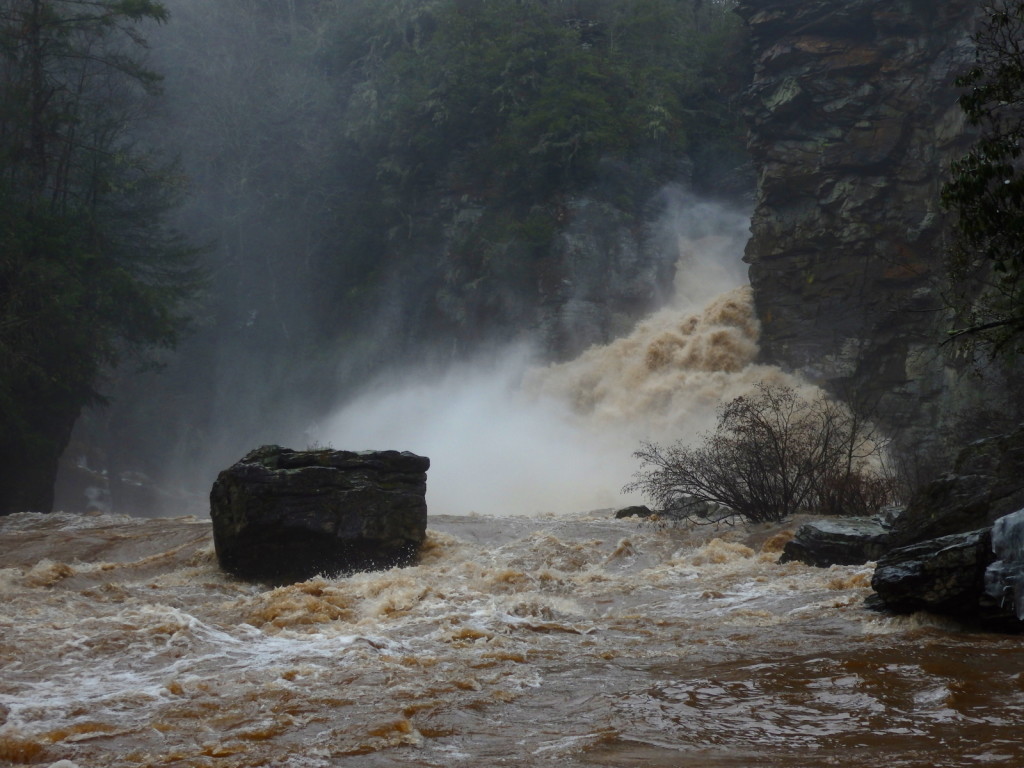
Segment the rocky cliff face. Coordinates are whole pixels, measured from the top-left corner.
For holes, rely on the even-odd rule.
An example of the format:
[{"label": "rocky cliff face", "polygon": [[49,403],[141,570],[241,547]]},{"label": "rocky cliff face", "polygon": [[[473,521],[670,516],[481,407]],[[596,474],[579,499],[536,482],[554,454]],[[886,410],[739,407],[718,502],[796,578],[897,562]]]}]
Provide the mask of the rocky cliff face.
[{"label": "rocky cliff face", "polygon": [[[655,185],[636,183],[639,198],[647,204],[629,207],[611,201],[608,194],[570,195],[535,206],[540,233],[531,240],[531,232],[511,232],[500,228],[501,219],[514,220],[513,214],[455,201],[431,207],[424,217],[424,230],[437,230],[434,243],[428,238],[410,245],[420,251],[441,253],[418,295],[403,298],[404,312],[422,312],[429,320],[417,323],[405,319],[395,333],[407,333],[409,346],[416,348],[429,339],[452,339],[462,354],[487,346],[526,339],[534,341],[553,360],[572,358],[591,345],[605,343],[628,332],[637,321],[665,302],[665,286],[670,285],[680,250],[661,224],[673,206],[682,204],[668,187],[659,194]],[[425,261],[420,254],[409,260]]]},{"label": "rocky cliff face", "polygon": [[950,160],[964,152],[965,130],[952,78],[974,59],[971,35],[977,15],[978,0],[740,0],[738,11],[749,26],[756,73],[744,106],[750,129],[750,148],[759,176],[759,190],[746,257],[763,331],[763,358],[796,370],[870,406],[890,429],[915,440],[947,418],[964,397],[954,362],[942,347],[941,270],[949,220],[939,206],[939,194]]}]

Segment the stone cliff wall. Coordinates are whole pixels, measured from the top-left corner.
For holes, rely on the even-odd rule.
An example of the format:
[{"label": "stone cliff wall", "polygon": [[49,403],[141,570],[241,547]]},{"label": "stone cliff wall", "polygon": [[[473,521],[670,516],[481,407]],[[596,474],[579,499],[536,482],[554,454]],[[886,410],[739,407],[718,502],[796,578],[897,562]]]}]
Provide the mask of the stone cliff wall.
[{"label": "stone cliff wall", "polygon": [[957,368],[940,344],[943,334],[941,271],[949,218],[939,206],[939,194],[950,160],[965,151],[965,129],[952,78],[973,60],[972,32],[977,16],[978,0],[740,0],[738,12],[748,23],[756,72],[744,104],[750,130],[749,147],[759,176],[757,201],[746,258],[763,329],[762,356],[869,405],[889,429],[914,441],[946,419],[963,396]]}]

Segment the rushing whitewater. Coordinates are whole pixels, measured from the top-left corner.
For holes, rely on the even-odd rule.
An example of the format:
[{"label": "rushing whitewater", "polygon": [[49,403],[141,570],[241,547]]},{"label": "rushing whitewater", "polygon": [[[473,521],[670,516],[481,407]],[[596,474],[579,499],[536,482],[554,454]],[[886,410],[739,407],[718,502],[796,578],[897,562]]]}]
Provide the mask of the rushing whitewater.
[{"label": "rushing whitewater", "polygon": [[336,579],[318,578],[274,589],[232,579],[217,568],[208,520],[22,514],[0,519],[0,765],[58,765],[62,768],[418,767],[538,766],[708,768],[880,765],[913,768],[1024,764],[1019,728],[1024,714],[1024,649],[1016,638],[971,635],[926,617],[888,618],[864,610],[872,566],[816,568],[776,560],[795,525],[688,528],[613,518],[608,507],[624,501],[618,490],[636,468],[630,454],[640,440],[687,440],[713,424],[717,404],[780,372],[754,364],[758,327],[738,266],[743,220],[703,208],[690,213],[702,223],[727,221],[718,231],[681,230],[676,300],[625,337],[562,365],[537,367],[526,349],[388,390],[369,392],[307,430],[306,438],[344,448],[396,448],[430,455],[428,540],[419,563],[409,567]]},{"label": "rushing whitewater", "polygon": [[714,424],[716,406],[764,381],[795,382],[776,368],[755,364],[759,329],[740,259],[748,228],[748,218],[720,205],[690,202],[670,208],[660,226],[677,259],[674,297],[670,304],[638,325],[627,337],[588,350],[573,362],[539,367],[527,347],[452,368],[441,378],[410,374],[400,387],[375,386],[308,431],[305,440],[342,448],[396,448],[430,456],[432,464],[428,485],[428,503],[432,513],[516,515],[571,512],[636,502],[620,492],[638,466],[631,454],[642,440],[691,440]]},{"label": "rushing whitewater", "polygon": [[437,517],[431,520],[428,546],[417,566],[333,580],[315,579],[275,589],[238,582],[217,570],[207,521],[21,514],[0,521],[0,765],[48,765],[66,759],[81,768],[267,766],[302,768],[401,766],[656,766],[675,767],[879,765],[909,768],[1023,764],[1019,727],[1024,710],[1024,650],[1017,638],[969,635],[927,620],[884,618],[862,608],[872,566],[821,568],[775,563],[788,528],[663,528],[599,514],[542,518]]}]

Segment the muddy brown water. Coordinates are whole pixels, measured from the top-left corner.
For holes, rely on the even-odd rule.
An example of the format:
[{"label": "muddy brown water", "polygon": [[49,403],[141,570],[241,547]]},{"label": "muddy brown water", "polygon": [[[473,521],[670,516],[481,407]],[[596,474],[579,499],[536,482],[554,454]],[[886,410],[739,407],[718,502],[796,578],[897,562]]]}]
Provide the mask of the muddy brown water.
[{"label": "muddy brown water", "polygon": [[1024,640],[971,632],[932,617],[885,617],[863,609],[872,567],[813,568],[775,562],[786,528],[678,529],[593,514],[543,518],[431,517],[429,542],[417,567],[270,589],[228,578],[216,568],[208,521],[16,514],[0,523],[0,765],[49,765],[64,758],[83,768],[106,766],[592,766],[1024,766]]}]

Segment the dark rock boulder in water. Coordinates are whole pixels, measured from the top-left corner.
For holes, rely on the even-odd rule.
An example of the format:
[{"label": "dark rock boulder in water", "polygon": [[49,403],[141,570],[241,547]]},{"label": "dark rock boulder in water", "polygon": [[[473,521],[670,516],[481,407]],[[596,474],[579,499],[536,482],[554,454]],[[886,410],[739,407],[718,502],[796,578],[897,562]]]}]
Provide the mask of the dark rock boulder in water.
[{"label": "dark rock boulder in water", "polygon": [[1024,506],[1024,426],[1011,433],[973,443],[960,452],[954,470],[921,488],[893,524],[891,535],[894,549],[879,560],[872,583],[879,603],[894,611],[930,610],[1016,631],[1024,629],[1019,613],[1023,612],[1018,584],[1024,571],[1024,518],[1019,507]]},{"label": "dark rock boulder in water", "polygon": [[979,530],[932,539],[893,550],[879,560],[872,581],[873,589],[886,607],[899,612],[926,610],[966,618],[977,618],[981,612],[979,597],[983,594],[986,568],[995,560],[991,548],[991,531],[987,527]]},{"label": "dark rock boulder in water", "polygon": [[655,514],[650,508],[644,505],[637,505],[620,509],[615,512],[615,519],[622,519],[630,517],[648,518]]},{"label": "dark rock boulder in water", "polygon": [[247,454],[242,460],[219,474],[210,495],[215,548],[221,568],[242,578],[282,583],[306,579],[316,575],[379,569],[412,563],[425,537],[427,518],[425,495],[429,459],[408,452],[386,451],[357,452],[328,450],[295,451],[277,446],[264,446]]},{"label": "dark rock boulder in water", "polygon": [[786,543],[779,563],[796,561],[819,567],[827,567],[833,565],[858,565],[877,559],[890,549],[890,530],[875,518],[839,518],[841,519],[815,521],[805,524],[798,529],[793,539]]}]

